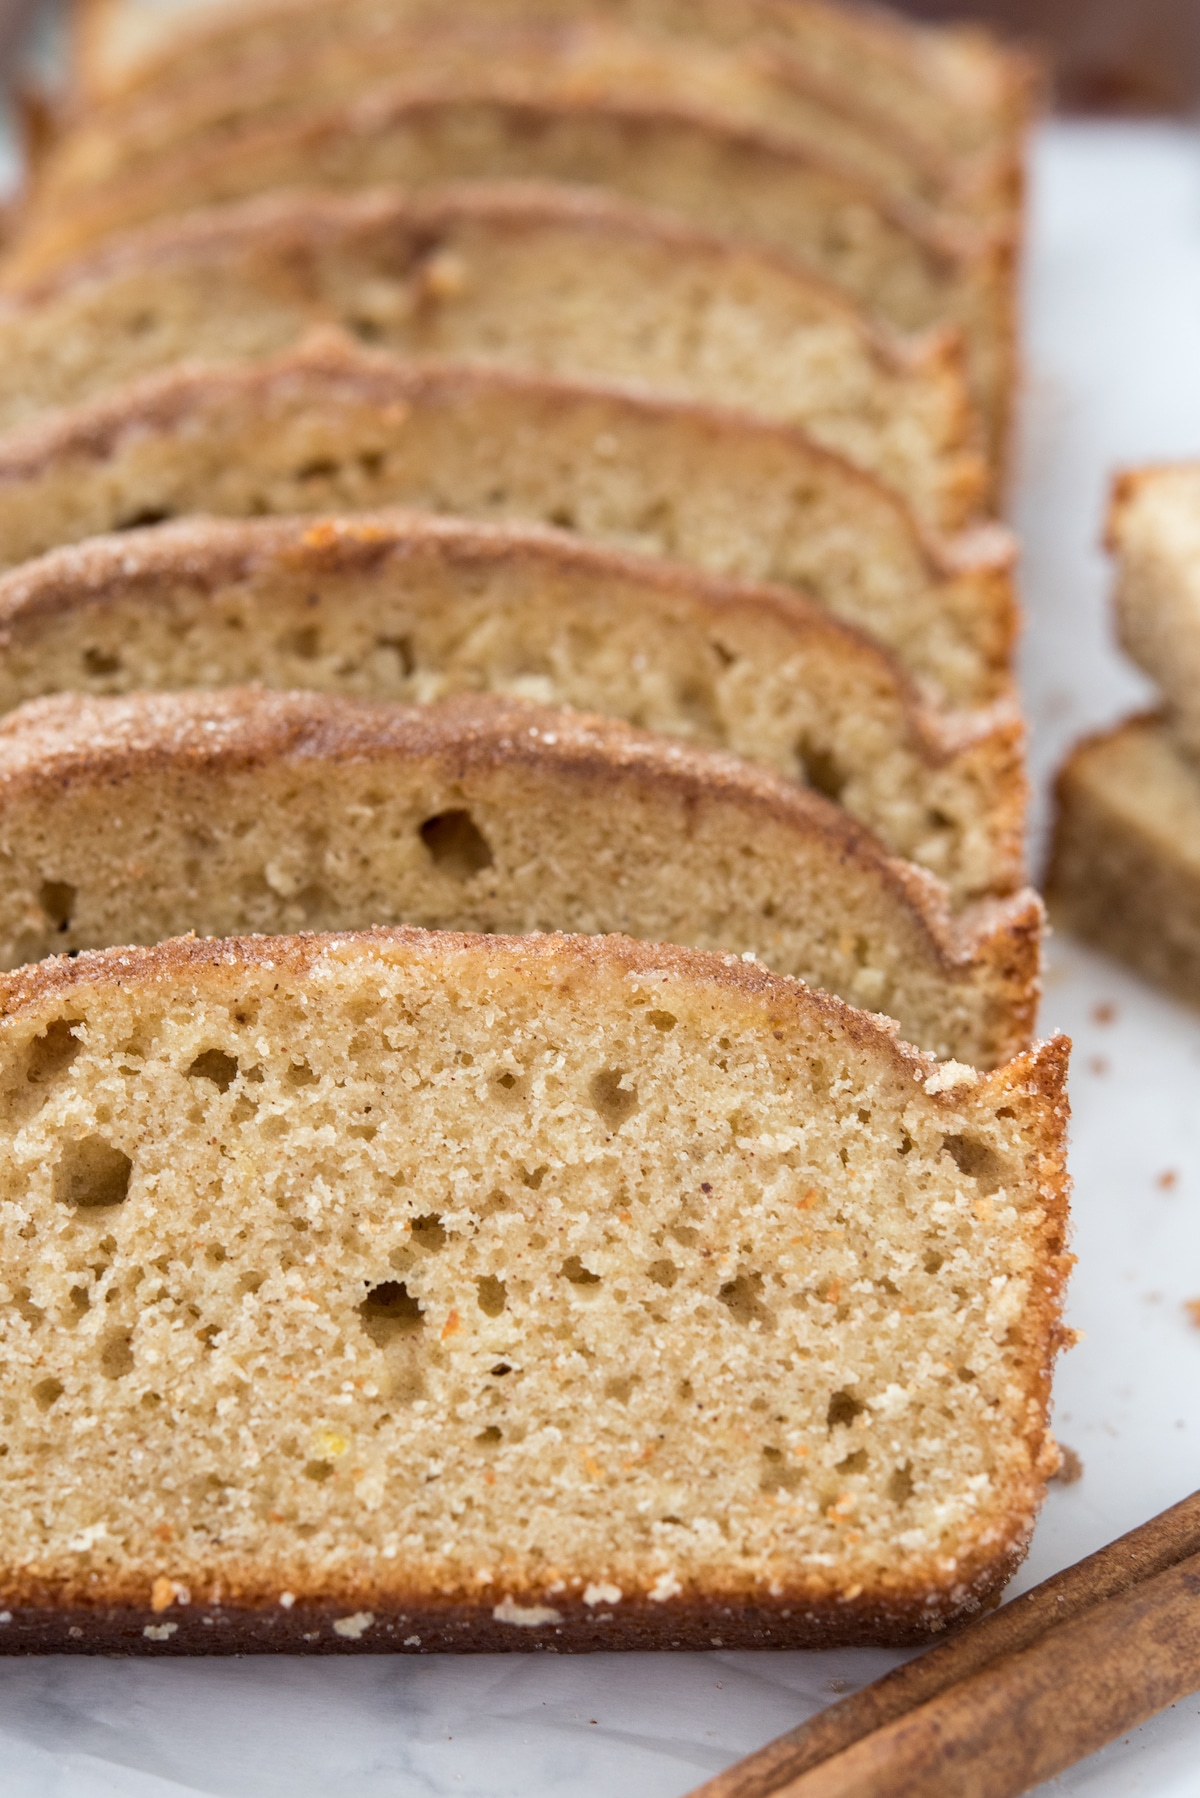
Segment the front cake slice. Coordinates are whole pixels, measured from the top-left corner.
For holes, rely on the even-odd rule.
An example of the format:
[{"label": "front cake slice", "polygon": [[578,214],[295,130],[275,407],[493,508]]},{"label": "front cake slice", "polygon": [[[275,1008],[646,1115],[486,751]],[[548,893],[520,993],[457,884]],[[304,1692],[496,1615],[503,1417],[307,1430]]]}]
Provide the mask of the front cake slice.
[{"label": "front cake slice", "polygon": [[586,1649],[913,1642],[989,1602],[1020,1560],[1056,1454],[1045,1421],[1066,1264],[1064,1038],[985,1076],[902,1047],[881,1021],[734,959],[604,937],[512,939],[393,930],[358,936],[181,941],[50,961],[0,980],[4,1457],[0,1648],[109,1651]]}]

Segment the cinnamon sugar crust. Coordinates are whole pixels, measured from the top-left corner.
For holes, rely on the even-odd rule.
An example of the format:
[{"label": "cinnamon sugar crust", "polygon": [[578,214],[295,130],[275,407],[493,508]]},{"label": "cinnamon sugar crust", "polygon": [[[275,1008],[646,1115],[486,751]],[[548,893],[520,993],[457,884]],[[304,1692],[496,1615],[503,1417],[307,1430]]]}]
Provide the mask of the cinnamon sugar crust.
[{"label": "cinnamon sugar crust", "polygon": [[[1065,1271],[1064,1038],[988,1075],[937,1066],[873,1017],[736,959],[618,939],[473,937],[395,929],[355,936],[177,942],[63,958],[0,978],[0,1051],[6,1118],[5,1274],[16,1296],[0,1315],[8,1405],[4,1540],[24,1545],[0,1572],[11,1648],[563,1648],[913,1641],[984,1604],[1021,1556],[1054,1457],[1045,1415]],[[58,1448],[55,1509],[29,1508],[51,1432]]]},{"label": "cinnamon sugar crust", "polygon": [[1019,720],[1004,710],[942,718],[928,714],[886,655],[790,594],[713,581],[544,531],[398,515],[348,519],[182,523],[95,540],[22,567],[0,581],[0,707],[54,691],[124,692],[252,681],[411,701],[481,690],[598,712],[761,762],[832,797],[898,852],[946,879],[956,904],[1019,885],[1024,788]]},{"label": "cinnamon sugar crust", "polygon": [[294,352],[243,367],[178,368],[9,435],[0,445],[0,561],[8,565],[87,535],[190,511],[239,515],[324,510],[359,511],[396,503],[477,517],[531,519],[738,578],[800,588],[831,612],[889,644],[931,698],[965,706],[1010,697],[1015,616],[1012,538],[991,525],[947,539],[925,533],[897,495],[794,430],[691,404],[483,367],[408,363],[359,350],[324,332]]},{"label": "cinnamon sugar crust", "polygon": [[1037,998],[1042,908],[1030,892],[952,922],[943,888],[888,855],[838,807],[733,757],[691,750],[607,721],[477,695],[413,709],[312,694],[227,690],[101,700],[71,695],[25,705],[0,724],[0,840],[7,872],[0,908],[0,965],[86,948],[196,933],[218,936],[409,922],[451,930],[612,932],[732,951],[897,1018],[903,1035],[942,1056],[991,1067],[1029,1046]]}]

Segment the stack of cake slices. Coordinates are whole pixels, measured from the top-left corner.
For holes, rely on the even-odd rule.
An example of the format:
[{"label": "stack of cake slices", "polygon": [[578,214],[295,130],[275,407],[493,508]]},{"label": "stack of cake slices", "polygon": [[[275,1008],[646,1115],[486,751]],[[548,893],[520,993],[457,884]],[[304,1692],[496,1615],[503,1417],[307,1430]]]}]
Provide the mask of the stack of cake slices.
[{"label": "stack of cake slices", "polygon": [[1013,690],[1013,542],[1000,522],[1012,404],[1022,145],[1035,71],[983,35],[806,0],[467,0],[452,15],[431,0],[80,1],[69,86],[35,152],[0,274],[0,1454],[0,1649],[556,1649],[913,1642],[990,1602],[1020,1559],[1057,1453],[1046,1422],[1066,1270],[1065,1041],[1034,1044],[1043,911],[1025,884],[1023,727]]},{"label": "stack of cake slices", "polygon": [[1116,559],[1115,611],[1120,644],[1160,690],[1161,705],[1086,739],[1073,750],[1058,777],[1055,833],[1048,880],[1053,906],[1065,925],[1183,1000],[1200,1002],[1200,464],[1183,463],[1131,469],[1116,479],[1109,516],[1108,543]]}]

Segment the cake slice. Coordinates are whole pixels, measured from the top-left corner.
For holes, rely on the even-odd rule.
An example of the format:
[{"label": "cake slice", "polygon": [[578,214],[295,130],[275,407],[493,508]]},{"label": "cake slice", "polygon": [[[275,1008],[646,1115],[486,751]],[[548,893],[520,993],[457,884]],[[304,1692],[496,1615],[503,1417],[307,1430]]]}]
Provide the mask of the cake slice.
[{"label": "cake slice", "polygon": [[1108,525],[1108,546],[1115,553],[1117,570],[1115,601],[1118,627],[1122,645],[1159,686],[1171,709],[1173,726],[1192,747],[1200,746],[1200,462],[1158,465],[1125,472],[1115,483]]},{"label": "cake slice", "polygon": [[1178,998],[1200,1005],[1200,768],[1160,714],[1135,716],[1077,745],[1058,776],[1056,820],[1046,890],[1054,918],[1081,938],[1114,955]]},{"label": "cake slice", "polygon": [[813,152],[766,128],[730,124],[699,103],[631,97],[596,86],[581,93],[568,75],[526,67],[513,76],[502,65],[425,95],[414,95],[404,83],[381,84],[360,96],[204,149],[183,149],[70,204],[29,208],[4,263],[7,285],[27,283],[52,273],[111,236],[188,211],[300,186],[350,192],[393,184],[416,189],[459,180],[535,179],[607,188],[630,202],[671,212],[700,229],[724,233],[798,260],[893,326],[910,333],[953,324],[964,333],[970,383],[998,467],[1005,446],[1013,370],[1015,240],[1011,233],[938,228]]},{"label": "cake slice", "polygon": [[470,695],[429,707],[396,707],[315,694],[223,689],[213,694],[136,695],[128,699],[51,698],[26,705],[0,723],[0,966],[10,968],[48,955],[183,935],[225,936],[403,923],[488,933],[556,930],[633,936],[734,952],[895,1018],[904,1037],[940,1056],[993,1067],[1030,1045],[1038,993],[1041,905],[1029,891],[951,922],[944,888],[897,860],[830,802],[730,756],[684,748],[607,720]]},{"label": "cake slice", "polygon": [[[893,11],[840,4],[833,0],[750,0],[460,0],[454,17],[475,26],[503,21],[574,20],[596,14],[682,41],[749,47],[781,57],[796,80],[819,90],[877,134],[946,158],[1010,151],[1025,124],[1039,77],[1034,61],[974,26],[918,24]],[[190,85],[199,78],[228,76],[284,46],[293,52],[340,43],[348,32],[445,19],[442,0],[239,0],[235,5],[196,0],[164,6],[153,0],[84,0],[75,10],[75,77],[89,104]]]},{"label": "cake slice", "polygon": [[377,516],[358,519],[183,525],[99,540],[21,568],[0,583],[0,705],[7,709],[42,692],[208,687],[248,680],[410,700],[483,689],[602,713],[764,762],[836,799],[897,852],[932,869],[951,885],[956,902],[1019,885],[1025,797],[1020,720],[1010,708],[941,720],[922,711],[895,666],[872,645],[785,593],[706,581],[542,533],[422,518]]},{"label": "cake slice", "polygon": [[56,204],[138,169],[148,159],[207,144],[357,93],[382,79],[402,78],[414,92],[499,67],[512,91],[524,67],[541,62],[561,67],[584,90],[598,83],[626,95],[701,101],[732,123],[768,126],[802,146],[818,149],[886,194],[949,216],[983,217],[1012,209],[1012,160],[996,154],[963,159],[930,149],[910,133],[882,129],[842,90],[814,76],[776,44],[716,44],[710,39],[632,28],[615,10],[553,20],[533,3],[528,17],[499,16],[490,2],[476,18],[460,7],[452,17],[402,16],[406,9],[306,6],[303,17],[287,19],[291,29],[210,71],[169,73],[142,92],[84,106],[65,126],[33,173],[36,205]]},{"label": "cake slice", "polygon": [[736,959],[615,938],[459,936],[402,929],[359,936],[229,939],[87,953],[0,977],[2,1360],[6,1423],[0,1648],[11,1651],[504,1650],[914,1643],[995,1599],[1023,1554],[1056,1452],[1046,1422],[1065,1270],[1064,1038],[985,1076],[902,1047],[880,1021]]},{"label": "cake slice", "polygon": [[802,589],[835,616],[871,632],[893,649],[929,698],[959,706],[986,703],[1011,693],[1009,660],[1015,625],[1011,537],[995,526],[939,541],[925,535],[899,497],[797,432],[728,413],[581,384],[458,365],[415,367],[325,341],[258,366],[177,369],[0,441],[0,564],[8,565],[87,535],[196,510],[236,515],[368,508],[396,503],[487,518],[531,519],[726,575]]},{"label": "cake slice", "polygon": [[133,377],[189,357],[234,360],[285,350],[314,325],[336,325],[383,348],[622,382],[671,395],[732,406],[801,425],[815,438],[891,481],[936,525],[954,527],[982,506],[986,474],[954,344],[944,339],[910,347],[880,336],[844,297],[776,258],[727,244],[598,194],[562,189],[482,186],[411,199],[392,191],[359,198],[305,194],[245,204],[145,231],[32,287],[0,315],[0,428],[46,409],[94,397]]}]

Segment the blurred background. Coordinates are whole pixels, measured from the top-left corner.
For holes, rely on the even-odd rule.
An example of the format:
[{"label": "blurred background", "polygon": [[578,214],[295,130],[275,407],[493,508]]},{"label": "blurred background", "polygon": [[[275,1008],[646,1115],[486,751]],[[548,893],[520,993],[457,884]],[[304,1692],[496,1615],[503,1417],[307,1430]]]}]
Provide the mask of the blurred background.
[{"label": "blurred background", "polygon": [[[1200,112],[1200,0],[894,0],[903,11],[932,20],[972,18],[995,25],[1045,51],[1054,71],[1055,97],[1062,110],[1113,113],[1171,113],[1182,115]],[[24,47],[34,15],[58,13],[69,0],[0,0],[0,67],[9,67]]]}]

